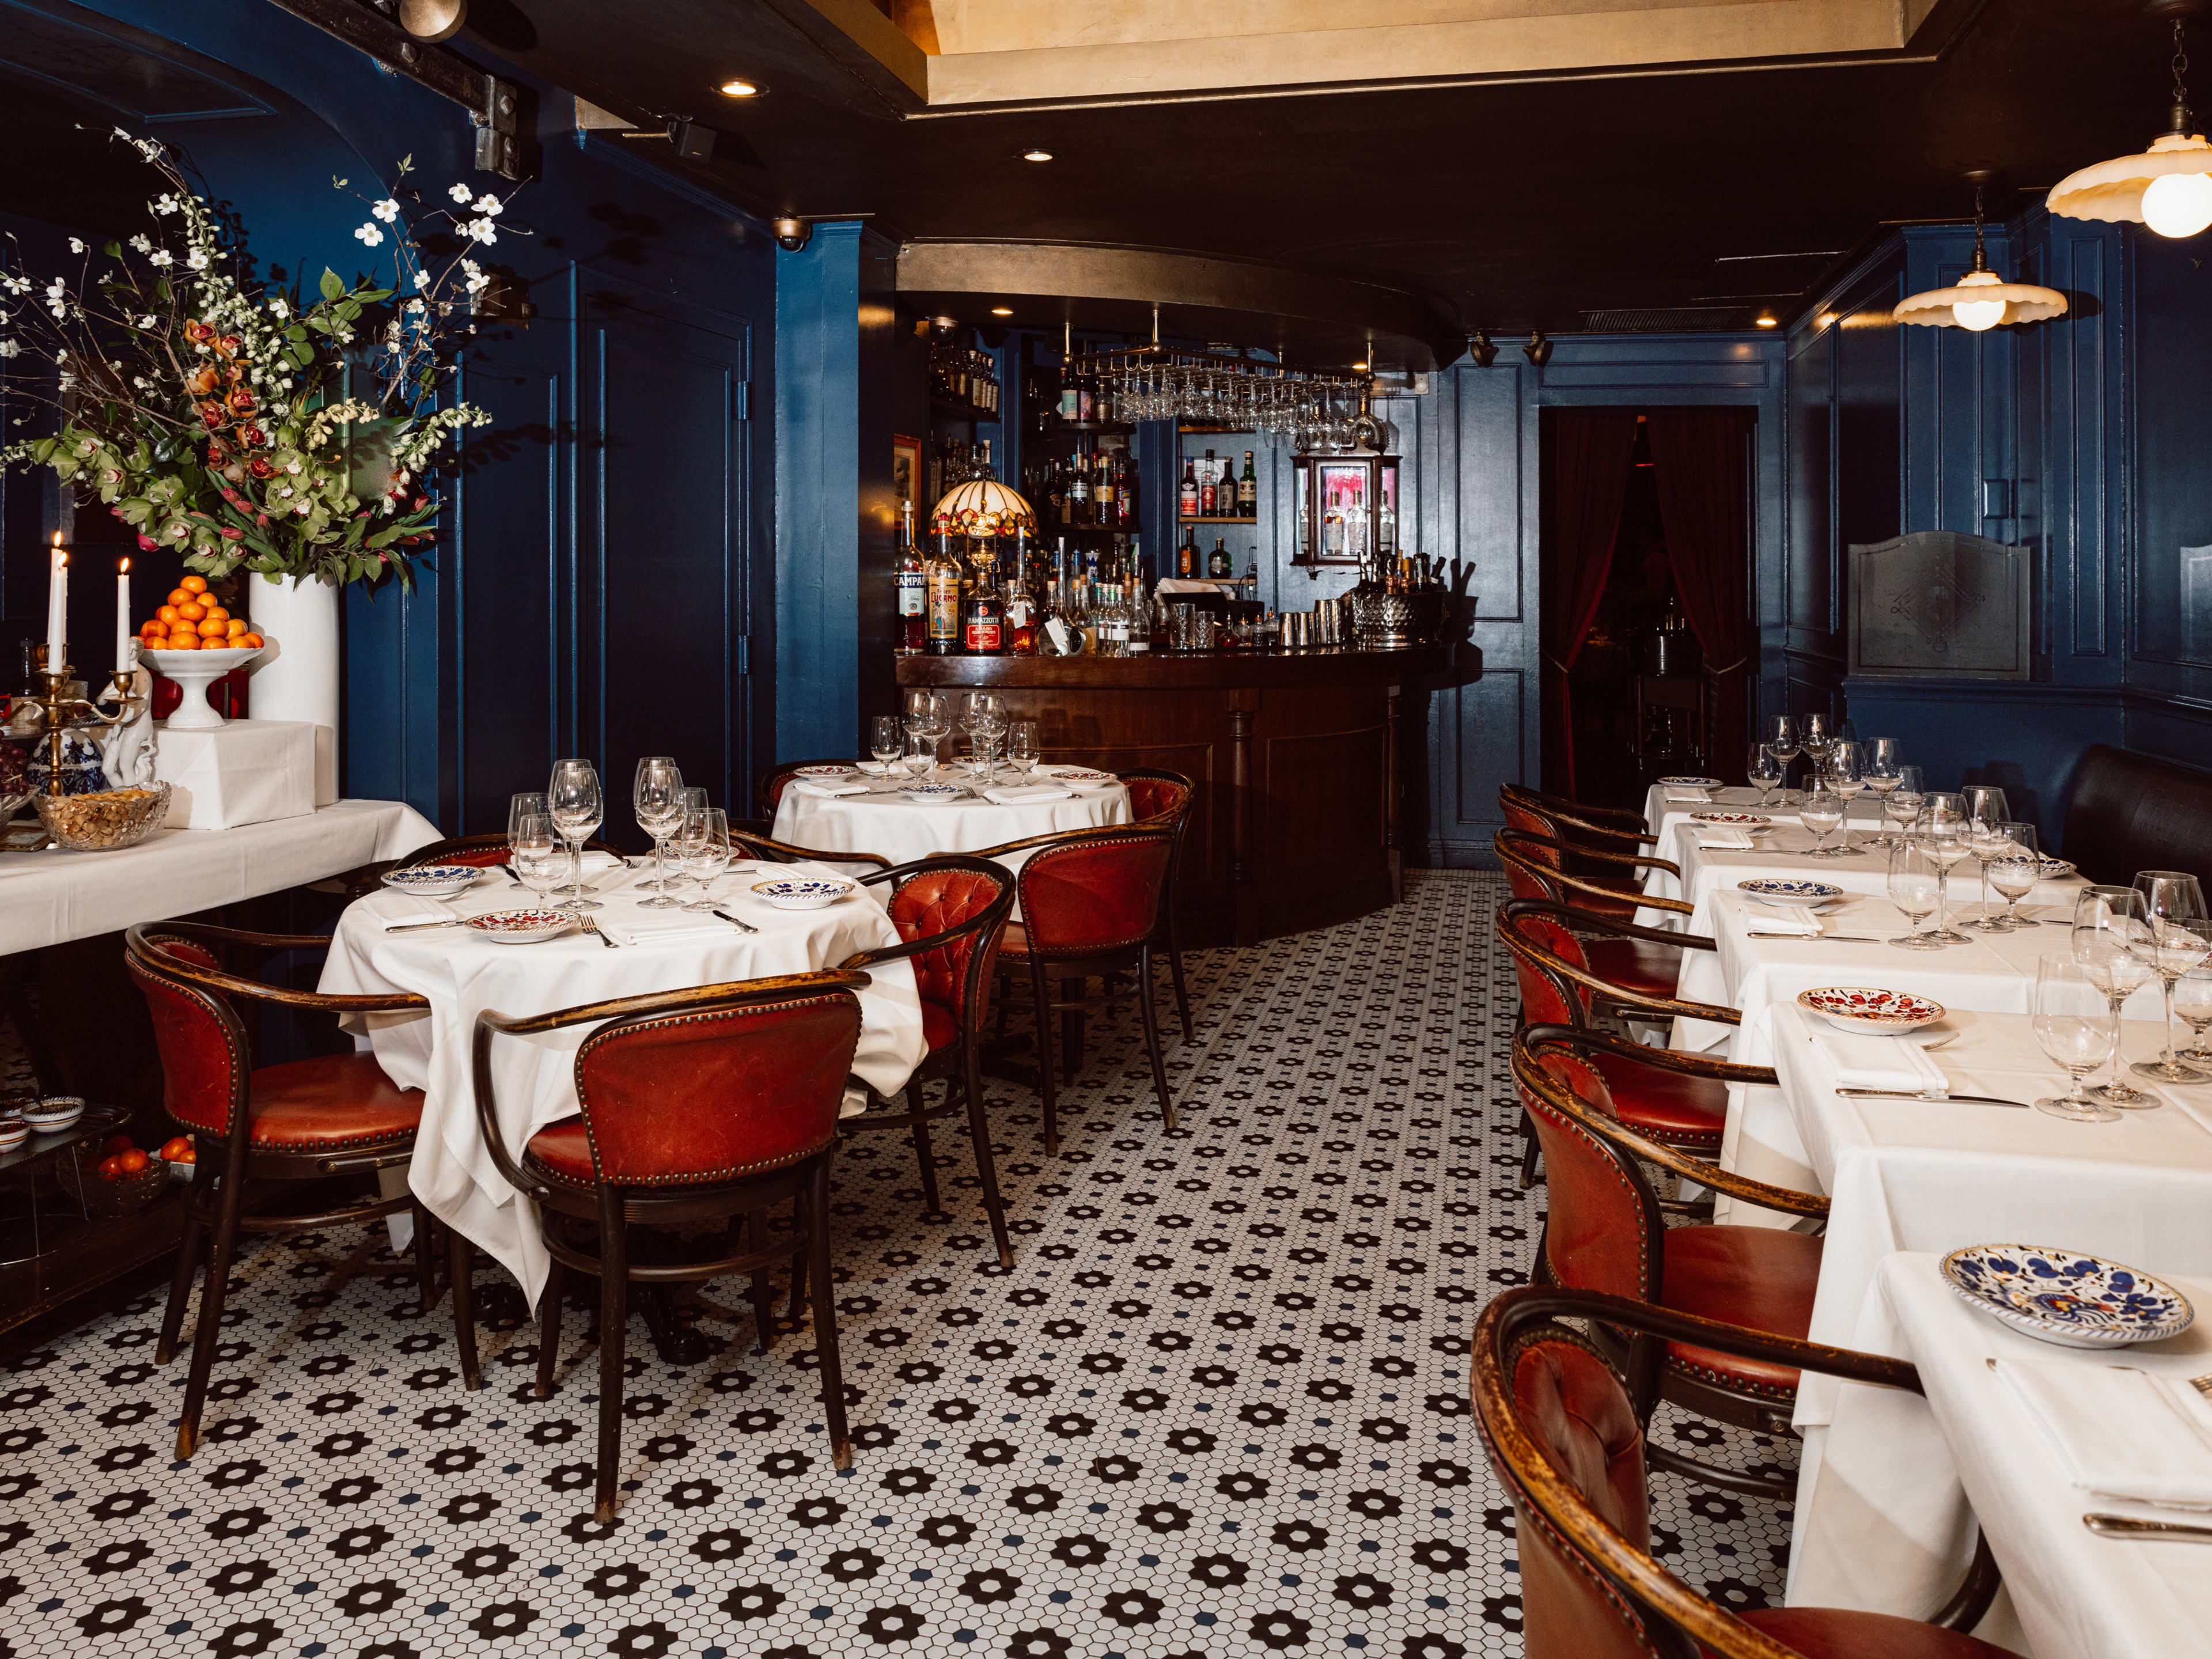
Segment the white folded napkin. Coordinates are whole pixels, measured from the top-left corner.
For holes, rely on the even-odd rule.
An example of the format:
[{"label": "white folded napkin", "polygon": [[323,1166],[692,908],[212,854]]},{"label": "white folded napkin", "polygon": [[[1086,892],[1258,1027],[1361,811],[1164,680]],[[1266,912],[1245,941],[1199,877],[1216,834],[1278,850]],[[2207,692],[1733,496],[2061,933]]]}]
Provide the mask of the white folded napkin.
[{"label": "white folded napkin", "polygon": [[1903,1036],[1849,1034],[1832,1029],[1814,1030],[1813,1039],[1836,1071],[1838,1086],[1880,1090],[1896,1090],[1940,1096],[1948,1094],[1948,1079],[1919,1045]]},{"label": "white folded napkin", "polygon": [[743,935],[732,924],[704,912],[624,910],[621,913],[602,912],[595,919],[597,927],[620,945],[651,945],[703,940],[721,940]]},{"label": "white folded napkin", "polygon": [[1710,805],[1711,800],[1711,793],[1703,787],[1668,787],[1665,789],[1664,800],[1670,805]]},{"label": "white folded napkin", "polygon": [[1810,938],[1819,938],[1823,929],[1821,919],[1814,910],[1802,906],[1757,904],[1746,906],[1745,912],[1747,930],[1766,933],[1789,933]]},{"label": "white folded napkin", "polygon": [[2182,1377],[2160,1376],[2130,1367],[2104,1364],[2085,1356],[2069,1359],[1996,1358],[1992,1366],[2036,1422],[2074,1485],[2108,1497],[2184,1509],[2212,1510],[2212,1409]]},{"label": "white folded napkin", "polygon": [[890,774],[893,763],[889,763],[870,760],[854,762],[855,768],[864,774],[872,776],[884,776]]},{"label": "white folded napkin", "polygon": [[984,798],[996,804],[1010,805],[1030,802],[1072,799],[1075,792],[1070,788],[1045,786],[988,788],[983,792]]},{"label": "white folded napkin", "polygon": [[1692,824],[1690,830],[1700,848],[1710,849],[1750,850],[1756,846],[1753,837],[1747,830],[1729,826]]},{"label": "white folded napkin", "polygon": [[1069,763],[1039,763],[1031,769],[1033,775],[1044,777],[1055,776],[1066,772],[1092,770],[1096,769]]},{"label": "white folded napkin", "polygon": [[856,781],[844,783],[828,784],[795,780],[787,786],[790,790],[820,798],[830,799],[870,793],[870,787],[866,782]]}]

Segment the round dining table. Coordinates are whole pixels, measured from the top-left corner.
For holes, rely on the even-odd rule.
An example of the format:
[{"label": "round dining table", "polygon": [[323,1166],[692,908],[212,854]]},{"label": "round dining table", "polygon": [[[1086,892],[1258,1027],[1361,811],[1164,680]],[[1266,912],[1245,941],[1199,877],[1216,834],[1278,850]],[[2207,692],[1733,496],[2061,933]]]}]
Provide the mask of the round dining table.
[{"label": "round dining table", "polygon": [[[590,914],[600,936],[574,927],[537,944],[505,944],[464,926],[410,927],[540,903],[495,869],[458,896],[441,901],[384,890],[356,902],[340,916],[319,988],[323,993],[417,992],[430,1002],[428,1011],[349,1017],[348,1024],[397,1085],[424,1091],[422,1116],[407,1183],[430,1211],[493,1255],[514,1274],[534,1307],[550,1263],[535,1217],[494,1164],[480,1131],[471,1067],[475,1024],[482,1011],[525,1017],[612,999],[834,968],[856,953],[901,943],[875,888],[862,887],[824,908],[779,909],[751,891],[766,878],[837,873],[811,865],[735,865],[708,892],[737,923],[707,911],[644,908],[650,869],[592,854],[584,876],[601,908]],[[491,1052],[497,1127],[507,1152],[517,1157],[536,1131],[578,1113],[574,1055],[596,1025],[582,1024],[531,1037],[495,1036]],[[870,968],[871,984],[858,993],[863,1022],[852,1074],[885,1097],[896,1095],[927,1052],[912,965],[902,959]],[[684,886],[676,897],[700,897],[697,886]]]},{"label": "round dining table", "polygon": [[[1019,780],[1002,768],[996,784],[979,784],[964,768],[940,767],[918,780],[936,790],[954,790],[957,793],[917,795],[913,777],[857,768],[842,777],[796,778],[783,789],[771,832],[775,840],[821,853],[865,852],[884,856],[896,865],[944,853],[973,853],[1034,836],[1127,823],[1133,818],[1128,789],[1114,775],[1075,767],[1043,767]],[[1004,860],[1017,869],[1027,853]]]}]

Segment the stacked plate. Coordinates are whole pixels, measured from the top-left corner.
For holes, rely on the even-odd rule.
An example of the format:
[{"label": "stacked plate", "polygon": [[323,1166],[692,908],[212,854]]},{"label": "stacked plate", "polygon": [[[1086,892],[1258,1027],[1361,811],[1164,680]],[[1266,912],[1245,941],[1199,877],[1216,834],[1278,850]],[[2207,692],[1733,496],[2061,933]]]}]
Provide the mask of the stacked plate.
[{"label": "stacked plate", "polygon": [[2031,1337],[2060,1346],[2081,1348],[2110,1348],[2176,1336],[2193,1323],[2193,1309],[2179,1291],[2148,1274],[2091,1255],[2025,1245],[1985,1244],[1954,1250],[1942,1262],[1946,1280],[1968,1304]]}]

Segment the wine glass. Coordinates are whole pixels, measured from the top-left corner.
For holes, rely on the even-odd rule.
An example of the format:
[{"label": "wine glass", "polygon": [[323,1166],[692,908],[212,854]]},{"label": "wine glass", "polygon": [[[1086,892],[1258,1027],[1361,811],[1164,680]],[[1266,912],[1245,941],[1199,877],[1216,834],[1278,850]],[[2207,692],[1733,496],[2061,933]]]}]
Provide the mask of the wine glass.
[{"label": "wine glass", "polygon": [[1948,944],[1971,943],[1969,937],[1945,926],[1948,872],[1970,854],[1966,839],[1966,801],[1956,793],[1934,792],[1924,794],[1917,826],[1917,837],[1946,876],[1943,891],[1939,892],[1936,927],[1930,937]]},{"label": "wine glass", "polygon": [[1896,747],[1894,739],[1876,739],[1865,745],[1860,775],[1865,787],[1877,797],[1878,816],[1883,822],[1883,828],[1869,845],[1886,848],[1894,840],[1887,828],[1887,802],[1903,784],[1902,771],[1895,758]]},{"label": "wine glass", "polygon": [[994,781],[996,770],[995,758],[999,744],[1004,733],[1004,722],[995,715],[978,715],[971,710],[969,720],[970,748],[968,763],[971,778],[978,787],[988,787]]},{"label": "wine glass", "polygon": [[1831,790],[1843,800],[1844,816],[1840,841],[1831,856],[1850,856],[1853,852],[1849,823],[1851,802],[1867,787],[1863,775],[1861,748],[1856,743],[1839,738],[1832,744],[1826,763]]},{"label": "wine glass", "polygon": [[[705,811],[709,805],[708,792],[703,787],[685,786],[678,792],[683,817],[672,838],[678,842],[696,815]],[[667,885],[671,891],[690,878],[681,872],[683,868],[680,846],[675,854],[676,866],[679,873],[668,878]]]},{"label": "wine glass", "polygon": [[719,902],[711,896],[711,886],[726,872],[732,857],[726,810],[702,806],[687,809],[685,819],[678,838],[678,857],[682,869],[700,888],[700,896],[681,906],[688,911],[714,910]]},{"label": "wine glass", "polygon": [[1899,833],[1886,835],[1885,840],[1893,847],[1917,823],[1924,802],[1921,768],[1906,765],[1897,768],[1897,782],[1881,801],[1885,819]]},{"label": "wine glass", "polygon": [[871,723],[870,752],[881,771],[887,774],[902,752],[902,727],[898,716],[887,714],[874,717]]},{"label": "wine glass", "polygon": [[1923,919],[1938,906],[1944,874],[1924,847],[1910,838],[1899,837],[1891,848],[1887,882],[1890,899],[1907,916],[1911,930],[1906,937],[1890,939],[1887,943],[1899,949],[1932,950],[1943,948],[1942,941],[1920,931]]},{"label": "wine glass", "polygon": [[1762,809],[1768,805],[1775,786],[1779,782],[1784,769],[1771,744],[1762,743],[1752,744],[1747,769],[1747,778],[1759,787],[1760,798],[1757,805]]},{"label": "wine glass", "polygon": [[2118,1051],[2118,1018],[2082,964],[2069,957],[2047,953],[2039,957],[2032,1010],[2033,1030],[2045,1056],[2068,1071],[2070,1085],[2065,1096],[2036,1098],[2033,1108],[2049,1115],[2075,1121],[2110,1121],[2119,1114],[2083,1089],[2083,1079]]},{"label": "wine glass", "polygon": [[[2154,969],[2140,949],[2139,941],[2149,931],[2143,895],[2131,888],[2092,885],[2077,894],[2070,937],[2072,956],[2091,983],[2106,994],[2115,1022],[2116,1041],[2120,1009],[2128,998],[2152,979]],[[2109,1104],[2136,1110],[2160,1105],[2159,1097],[2127,1084],[2116,1053],[2112,1079],[2088,1092]]]},{"label": "wine glass", "polygon": [[508,831],[510,868],[516,880],[531,890],[540,906],[547,902],[547,891],[557,882],[564,863],[561,837],[542,795],[517,795],[516,801],[537,801],[539,811],[512,812]]},{"label": "wine glass", "polygon": [[1788,801],[1787,768],[1801,751],[1801,738],[1795,718],[1787,714],[1774,716],[1770,722],[1765,741],[1771,748],[1784,771],[1784,787],[1781,799],[1785,805]]},{"label": "wine glass", "polygon": [[2022,822],[2005,821],[1994,827],[2000,842],[1984,864],[1984,878],[2007,902],[2004,913],[1989,922],[1988,931],[2011,932],[2034,926],[2016,915],[2018,901],[2031,892],[2041,878],[2041,860],[2035,826]]},{"label": "wine glass", "polygon": [[510,846],[518,825],[527,817],[544,817],[550,820],[550,808],[548,799],[544,793],[518,793],[511,796],[507,827]]},{"label": "wine glass", "polygon": [[1802,751],[1816,769],[1825,759],[1834,738],[1829,717],[1819,713],[1809,713],[1802,717],[1800,736]]},{"label": "wine glass", "polygon": [[[2212,1062],[2212,1046],[2208,1046],[2206,1033],[2212,1026],[2212,955],[2174,982],[2172,992],[2173,1012],[2191,1028],[2192,1042],[2176,1054],[2178,1060]],[[2212,922],[2182,923],[2205,939],[2209,947],[2212,947]]]},{"label": "wine glass", "polygon": [[1042,757],[1036,724],[1032,719],[1012,721],[1008,729],[1006,739],[1006,752],[1009,763],[1023,776],[1030,776]]},{"label": "wine glass", "polygon": [[641,757],[634,779],[633,805],[637,823],[654,840],[655,879],[638,885],[655,895],[641,902],[641,908],[676,908],[677,902],[669,896],[676,884],[666,875],[665,845],[667,838],[682,826],[684,812],[681,774],[672,757]]},{"label": "wine glass", "polygon": [[936,763],[935,741],[922,730],[911,730],[901,763],[911,779],[916,781],[923,781],[934,769]]},{"label": "wine glass", "polygon": [[2011,820],[2012,816],[2002,789],[1991,786],[1968,786],[1961,791],[1966,802],[1967,817],[1964,834],[1970,853],[1976,858],[1982,872],[1978,916],[1973,921],[1961,922],[1959,926],[1984,932],[2002,931],[1994,925],[1987,871],[1989,860],[2002,850],[2007,841],[1996,826]]},{"label": "wine glass", "polygon": [[570,881],[563,891],[568,896],[560,908],[577,912],[603,908],[589,896],[583,884],[580,858],[582,844],[602,824],[605,808],[600,781],[588,759],[573,758],[556,762],[546,793],[554,825],[570,847]]},{"label": "wine glass", "polygon": [[2145,936],[2138,940],[2138,950],[2164,982],[2167,1042],[2158,1060],[2137,1062],[2131,1068],[2137,1073],[2170,1083],[2200,1083],[2212,1075],[2181,1062],[2173,1036],[2174,987],[2181,976],[2204,961],[2208,940],[2192,924],[2205,923],[2207,912],[2201,884],[2196,876],[2179,871],[2148,870],[2137,872],[2132,886],[2143,896],[2147,925]]},{"label": "wine glass", "polygon": [[1843,798],[1836,793],[1824,776],[1814,777],[1799,808],[1799,818],[1803,826],[1816,832],[1816,842],[1805,854],[1808,858],[1826,858],[1838,855],[1835,850],[1824,847],[1828,835],[1844,821],[1845,806]]},{"label": "wine glass", "polygon": [[931,742],[933,760],[936,746],[951,732],[952,725],[950,699],[942,693],[928,694],[922,732]]}]

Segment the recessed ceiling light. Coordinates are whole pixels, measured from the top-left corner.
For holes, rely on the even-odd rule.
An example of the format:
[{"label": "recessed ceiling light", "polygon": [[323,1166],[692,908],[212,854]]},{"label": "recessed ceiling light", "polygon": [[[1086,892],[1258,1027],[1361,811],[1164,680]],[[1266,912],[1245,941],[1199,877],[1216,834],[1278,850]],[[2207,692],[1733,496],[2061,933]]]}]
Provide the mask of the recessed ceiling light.
[{"label": "recessed ceiling light", "polygon": [[991,314],[997,317],[1011,317],[1013,313],[1012,308],[1005,307],[995,307],[991,308]]},{"label": "recessed ceiling light", "polygon": [[1370,366],[1367,362],[1362,361],[1354,363],[1352,367],[1355,371],[1367,371]]},{"label": "recessed ceiling light", "polygon": [[1763,328],[1773,328],[1778,326],[1778,319],[1770,312],[1762,312],[1755,320],[1757,326]]},{"label": "recessed ceiling light", "polygon": [[738,99],[750,98],[763,95],[766,90],[765,87],[757,81],[744,77],[732,77],[720,84],[718,89],[723,95]]},{"label": "recessed ceiling light", "polygon": [[1053,153],[1042,148],[1031,147],[1018,153],[1019,159],[1036,163],[1048,162],[1054,159]]}]

